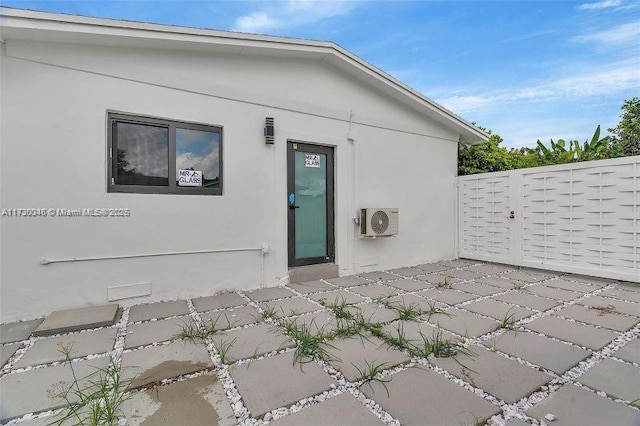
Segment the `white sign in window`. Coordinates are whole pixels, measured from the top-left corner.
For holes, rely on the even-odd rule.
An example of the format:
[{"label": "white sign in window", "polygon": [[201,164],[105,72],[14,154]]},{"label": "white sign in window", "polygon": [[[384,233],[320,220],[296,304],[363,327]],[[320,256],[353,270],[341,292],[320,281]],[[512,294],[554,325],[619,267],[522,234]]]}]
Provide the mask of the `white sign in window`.
[{"label": "white sign in window", "polygon": [[305,167],[318,168],[320,168],[320,155],[318,154],[305,154]]},{"label": "white sign in window", "polygon": [[202,171],[188,170],[184,170],[180,169],[178,177],[178,185],[181,186],[202,187]]}]

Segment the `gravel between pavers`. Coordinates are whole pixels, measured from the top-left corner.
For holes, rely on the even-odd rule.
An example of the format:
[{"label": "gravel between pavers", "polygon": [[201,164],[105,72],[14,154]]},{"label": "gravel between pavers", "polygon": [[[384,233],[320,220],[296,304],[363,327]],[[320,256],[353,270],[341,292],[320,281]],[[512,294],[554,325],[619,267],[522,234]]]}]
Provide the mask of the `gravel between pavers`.
[{"label": "gravel between pavers", "polygon": [[[299,300],[317,306],[315,301],[322,292],[332,295],[350,294],[349,300],[364,300],[357,306],[371,306],[372,297],[366,294],[358,294],[358,288],[375,283],[391,293],[395,291],[416,302],[440,299],[438,304],[465,317],[486,321],[492,316],[491,303],[473,304],[488,299],[523,303],[516,307],[540,309],[548,308],[516,322],[515,328],[526,334],[521,327],[545,317],[556,315],[563,321],[575,322],[578,330],[587,325],[590,330],[602,330],[607,333],[598,333],[601,337],[609,334],[615,338],[603,347],[604,340],[592,345],[588,357],[564,373],[547,370],[532,362],[500,351],[488,352],[496,362],[504,358],[507,365],[519,365],[518,369],[525,373],[529,369],[541,379],[547,375],[549,382],[514,402],[511,397],[508,404],[490,392],[500,393],[500,380],[487,381],[459,370],[459,364],[446,359],[439,363],[444,369],[434,365],[430,360],[415,359],[408,363],[383,371],[379,377],[385,380],[390,379],[394,389],[398,386],[404,388],[401,378],[415,375],[412,369],[418,366],[430,370],[447,383],[451,383],[460,389],[454,394],[469,395],[487,402],[492,409],[478,414],[493,416],[488,423],[493,425],[516,424],[521,421],[539,422],[530,415],[539,412],[534,409],[548,400],[552,401],[559,392],[569,386],[576,387],[609,407],[621,407],[626,410],[612,410],[613,416],[608,419],[615,424],[617,412],[631,413],[632,418],[638,418],[640,410],[630,406],[629,401],[616,399],[617,394],[628,397],[627,393],[608,388],[614,395],[609,394],[598,388],[602,382],[596,374],[605,359],[616,358],[615,364],[624,362],[624,368],[632,372],[640,370],[640,364],[629,359],[632,348],[640,335],[640,319],[636,315],[635,307],[640,307],[636,300],[626,301],[620,295],[631,291],[613,282],[575,277],[570,275],[547,273],[479,262],[462,260],[410,267],[391,271],[383,271],[315,282],[313,292],[302,286],[293,285],[270,290],[229,293],[225,296],[230,304],[251,307],[255,312],[262,313],[262,302],[268,300],[276,302],[289,303]],[[399,419],[404,415],[393,409],[384,391],[379,394],[359,391],[358,383],[350,382],[337,370],[322,361],[312,361],[309,367],[316,364],[328,379],[331,384],[327,390],[302,399],[290,398],[290,403],[279,407],[275,406],[250,412],[245,399],[247,392],[244,385],[239,388],[230,370],[239,371],[261,361],[268,361],[274,357],[292,356],[293,348],[277,350],[239,361],[231,366],[222,363],[212,339],[207,338],[206,346],[213,370],[218,376],[225,391],[230,406],[239,424],[246,425],[263,424],[267,421],[287,420],[284,424],[295,422],[295,418],[308,418],[323,407],[331,407],[341,401],[349,401],[374,415],[370,418],[385,424],[400,424]],[[177,308],[181,302],[132,308],[136,315],[129,319],[130,308],[123,309],[123,317],[115,327],[117,333],[115,345],[111,356],[119,363],[130,321],[143,321],[147,319],[186,314],[201,325],[201,310],[226,308],[227,300],[217,302],[214,295],[194,301],[186,299],[187,313],[184,309],[150,312],[156,308]],[[32,367],[15,368],[17,363],[31,350],[35,341],[27,338],[22,345],[0,372],[0,386],[10,382],[4,378],[33,370],[48,369],[60,364],[55,363]],[[491,327],[482,334],[475,334],[466,339],[467,344],[482,344],[491,347],[487,342],[504,334],[504,330],[495,330]],[[607,320],[605,316],[599,316],[586,305],[597,305],[605,302],[621,308],[617,317]],[[455,277],[456,289],[440,293],[422,289],[441,282],[439,278],[446,276]],[[553,345],[561,344],[579,351],[579,345],[561,339],[570,337],[560,333],[550,336],[528,332]],[[461,338],[470,325],[459,327],[454,316],[451,322],[452,334],[444,333],[455,338]],[[478,306],[489,306],[489,310],[470,317],[465,305]],[[514,286],[516,279],[532,294],[518,297]],[[555,424],[564,424],[568,419],[564,413]],[[277,320],[259,319],[263,323],[278,325]],[[142,349],[154,351],[158,343],[152,343]],[[475,294],[473,287],[477,281],[483,288]],[[234,331],[257,326],[240,324]],[[421,409],[418,405],[407,408],[419,413]],[[23,419],[33,417],[33,413],[27,413]],[[476,387],[486,382],[487,389]],[[423,423],[435,418],[420,418]],[[327,311],[318,306],[318,314]],[[166,383],[170,383],[177,378],[168,378]],[[381,320],[386,321],[391,316],[383,316]],[[373,381],[373,387],[383,388]],[[587,384],[581,385],[581,376]],[[537,383],[533,382],[528,386],[535,387]],[[497,324],[494,319],[487,324]],[[90,359],[95,355],[88,355],[85,359]],[[464,423],[470,419],[458,419]],[[444,329],[446,321],[434,321],[430,322],[443,322]],[[429,294],[438,295],[432,299]],[[586,374],[593,369],[593,374]]]}]

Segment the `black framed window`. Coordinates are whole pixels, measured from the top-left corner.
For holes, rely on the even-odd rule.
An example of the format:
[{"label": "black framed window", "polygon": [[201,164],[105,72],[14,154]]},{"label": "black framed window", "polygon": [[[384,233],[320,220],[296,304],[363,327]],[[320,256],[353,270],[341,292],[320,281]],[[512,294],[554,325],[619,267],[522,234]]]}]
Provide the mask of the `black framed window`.
[{"label": "black framed window", "polygon": [[116,113],[108,113],[108,131],[110,163],[108,192],[155,193],[222,195],[222,127]]}]

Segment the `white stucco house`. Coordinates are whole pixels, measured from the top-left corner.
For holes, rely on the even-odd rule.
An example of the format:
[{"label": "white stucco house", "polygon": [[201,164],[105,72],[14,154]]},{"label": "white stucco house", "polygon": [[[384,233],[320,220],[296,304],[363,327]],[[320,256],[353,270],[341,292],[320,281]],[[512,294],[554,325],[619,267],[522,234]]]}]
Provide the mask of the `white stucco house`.
[{"label": "white stucco house", "polygon": [[[227,290],[284,284],[297,272],[298,278],[314,275],[295,268],[329,264],[313,273],[339,273],[341,276],[456,257],[456,206],[457,144],[486,141],[487,135],[461,118],[333,43],[207,30],[1,8],[0,145],[1,191],[1,321],[29,319],[60,309],[115,302],[126,304],[191,297]],[[397,209],[398,235],[374,238],[362,236],[361,209]],[[395,210],[382,210],[396,219]]]}]

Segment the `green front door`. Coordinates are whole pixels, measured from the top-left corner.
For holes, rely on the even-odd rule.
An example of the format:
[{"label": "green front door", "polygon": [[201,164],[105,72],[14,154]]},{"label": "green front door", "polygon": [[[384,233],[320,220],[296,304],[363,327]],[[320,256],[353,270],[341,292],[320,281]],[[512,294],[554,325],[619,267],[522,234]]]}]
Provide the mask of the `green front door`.
[{"label": "green front door", "polygon": [[334,262],[334,240],[333,185],[333,149],[329,147],[319,146],[294,142],[288,142],[288,192],[287,197],[288,213],[289,266],[299,266],[320,263]]}]

